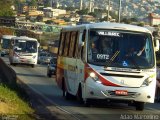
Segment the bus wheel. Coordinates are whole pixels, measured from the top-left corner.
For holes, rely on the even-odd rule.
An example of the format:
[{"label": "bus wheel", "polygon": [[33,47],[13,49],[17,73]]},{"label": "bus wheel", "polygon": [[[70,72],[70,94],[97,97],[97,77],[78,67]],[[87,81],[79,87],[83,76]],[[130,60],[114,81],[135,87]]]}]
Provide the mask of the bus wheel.
[{"label": "bus wheel", "polygon": [[50,79],[52,76],[50,73],[47,73],[47,75]]},{"label": "bus wheel", "polygon": [[33,64],[30,66],[33,68],[36,66]]},{"label": "bus wheel", "polygon": [[63,79],[62,84],[63,97],[65,97],[65,99],[69,100],[69,98],[70,100],[72,95],[66,91],[65,86],[65,81]]},{"label": "bus wheel", "polygon": [[16,66],[16,63],[12,63],[13,66]]},{"label": "bus wheel", "polygon": [[76,96],[78,101],[82,104],[83,102],[82,93],[82,89],[80,84],[78,90],[78,91]]},{"label": "bus wheel", "polygon": [[62,81],[62,85],[63,97],[65,97],[65,91],[66,93],[65,88],[65,84],[63,79]]},{"label": "bus wheel", "polygon": [[144,107],[144,102],[135,102],[136,111],[137,110],[143,111]]},{"label": "bus wheel", "polygon": [[85,102],[84,100],[84,106],[86,107],[90,107],[91,105],[91,101],[88,99],[87,98]]},{"label": "bus wheel", "polygon": [[50,79],[52,76],[48,69],[47,70],[47,75]]}]

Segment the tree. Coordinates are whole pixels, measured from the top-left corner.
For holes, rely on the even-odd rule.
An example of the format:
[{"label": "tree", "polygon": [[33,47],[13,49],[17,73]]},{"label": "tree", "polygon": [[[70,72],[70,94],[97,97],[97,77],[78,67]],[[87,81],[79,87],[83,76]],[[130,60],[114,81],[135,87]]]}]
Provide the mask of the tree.
[{"label": "tree", "polygon": [[130,20],[133,22],[138,22],[137,18],[131,18]]},{"label": "tree", "polygon": [[42,22],[43,20],[43,16],[39,15],[36,17],[36,19],[38,22]]},{"label": "tree", "polygon": [[29,5],[30,6],[37,6],[37,0],[32,0],[28,3]]},{"label": "tree", "polygon": [[131,20],[126,18],[124,18],[120,21],[125,23],[127,24],[130,24],[131,22]]},{"label": "tree", "polygon": [[51,0],[44,0],[44,6],[46,7],[50,7],[51,6],[50,1]]},{"label": "tree", "polygon": [[140,22],[139,24],[138,22],[138,26],[142,26],[143,27],[145,25],[144,22]]},{"label": "tree", "polygon": [[87,14],[90,15],[94,17],[96,17],[96,13],[95,12],[91,12]]},{"label": "tree", "polygon": [[13,5],[13,1],[11,0],[0,0],[0,16],[14,16],[14,13],[12,8],[10,7]]},{"label": "tree", "polygon": [[85,9],[75,12],[80,15],[84,15],[88,14],[89,9],[88,11],[88,9]]},{"label": "tree", "polygon": [[55,23],[51,20],[48,20],[44,23],[49,24],[53,24]]}]

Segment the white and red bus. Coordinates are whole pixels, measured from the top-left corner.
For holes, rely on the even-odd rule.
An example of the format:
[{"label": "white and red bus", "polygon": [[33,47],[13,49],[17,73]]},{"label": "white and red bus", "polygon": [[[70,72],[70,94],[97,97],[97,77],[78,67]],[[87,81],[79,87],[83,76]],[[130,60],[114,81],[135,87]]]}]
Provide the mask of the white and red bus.
[{"label": "white and red bus", "polygon": [[[63,91],[64,96],[68,97],[72,95],[76,96],[82,101],[86,104],[91,104],[89,102],[97,99],[102,100],[115,100],[125,102],[134,103],[137,110],[144,110],[144,103],[153,103],[155,98],[156,76],[156,64],[155,53],[159,48],[159,44],[158,40],[154,40],[152,35],[150,31],[143,27],[136,26],[124,24],[103,22],[99,23],[88,24],[73,26],[64,27],[61,31],[57,62],[56,80],[58,85]],[[96,47],[93,49],[92,47]]]},{"label": "white and red bus", "polygon": [[33,67],[37,64],[38,56],[38,51],[39,43],[37,39],[28,37],[26,36],[21,36],[17,37],[13,37],[10,42],[9,55],[9,60],[11,65],[22,64],[31,65]]}]

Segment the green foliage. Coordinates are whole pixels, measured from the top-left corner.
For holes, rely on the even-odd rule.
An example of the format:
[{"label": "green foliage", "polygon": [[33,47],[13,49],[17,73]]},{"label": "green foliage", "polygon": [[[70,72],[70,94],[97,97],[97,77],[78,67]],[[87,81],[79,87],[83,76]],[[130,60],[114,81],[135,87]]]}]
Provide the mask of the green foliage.
[{"label": "green foliage", "polygon": [[1,7],[0,12],[0,16],[13,16],[14,14],[13,10],[11,8],[12,4],[13,6],[13,1],[11,0],[0,0],[0,9]]},{"label": "green foliage", "polygon": [[91,12],[87,14],[90,15],[94,17],[96,17],[96,13],[95,12]]},{"label": "green foliage", "polygon": [[76,9],[73,7],[66,7],[65,9],[68,11],[74,11]]},{"label": "green foliage", "polygon": [[110,11],[110,15],[112,18],[113,19],[119,20],[118,19],[118,14],[117,16],[114,12]]},{"label": "green foliage", "polygon": [[144,22],[140,22],[139,24],[138,22],[138,26],[142,26],[143,27],[145,25]]},{"label": "green foliage", "polygon": [[50,0],[45,0],[44,5],[46,7],[50,7],[51,5],[50,4]]},{"label": "green foliage", "polygon": [[51,20],[48,20],[44,23],[48,24],[52,24],[55,23]]},{"label": "green foliage", "polygon": [[130,24],[131,22],[131,20],[126,18],[124,18],[120,21],[127,24]]},{"label": "green foliage", "polygon": [[[124,18],[120,21],[125,23],[128,24],[129,24],[133,22],[138,22],[138,19],[136,18]],[[141,22],[137,25],[141,26],[144,26],[144,23]]]},{"label": "green foliage", "polygon": [[30,6],[37,6],[37,0],[32,0],[28,3],[29,5]]},{"label": "green foliage", "polygon": [[[0,112],[7,114],[33,114],[34,112],[34,111],[29,105],[27,101],[28,98],[27,95],[24,90],[17,86],[17,87],[13,89],[12,86],[8,86],[4,84],[0,84],[0,100],[1,106],[3,109],[4,107],[3,111],[1,111],[2,109],[0,111]],[[24,116],[29,119],[34,119],[28,115]],[[3,107],[3,104],[5,104],[5,106]]]},{"label": "green foliage", "polygon": [[80,15],[84,15],[88,14],[89,9],[88,11],[88,9],[84,9],[76,12]]},{"label": "green foliage", "polygon": [[39,15],[36,17],[37,22],[38,21],[39,22],[43,22],[43,16]]},{"label": "green foliage", "polygon": [[100,19],[101,22],[109,20],[108,19],[108,17],[106,15],[104,18]]},{"label": "green foliage", "polygon": [[131,18],[129,19],[133,22],[138,22],[137,18]]}]

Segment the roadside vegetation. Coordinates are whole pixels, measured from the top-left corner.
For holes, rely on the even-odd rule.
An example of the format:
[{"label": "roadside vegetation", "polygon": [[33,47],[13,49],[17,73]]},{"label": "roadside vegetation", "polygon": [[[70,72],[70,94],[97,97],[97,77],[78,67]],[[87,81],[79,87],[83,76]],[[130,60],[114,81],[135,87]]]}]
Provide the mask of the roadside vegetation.
[{"label": "roadside vegetation", "polygon": [[27,101],[28,98],[27,97],[24,91],[25,90],[23,90],[17,86],[13,88],[12,88],[4,84],[0,84],[0,116],[1,114],[0,118],[5,117],[9,118],[11,117],[17,119],[30,120],[34,119],[34,110],[32,109]]}]

